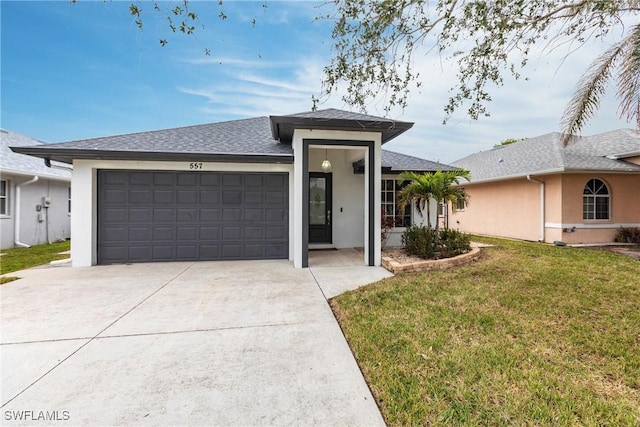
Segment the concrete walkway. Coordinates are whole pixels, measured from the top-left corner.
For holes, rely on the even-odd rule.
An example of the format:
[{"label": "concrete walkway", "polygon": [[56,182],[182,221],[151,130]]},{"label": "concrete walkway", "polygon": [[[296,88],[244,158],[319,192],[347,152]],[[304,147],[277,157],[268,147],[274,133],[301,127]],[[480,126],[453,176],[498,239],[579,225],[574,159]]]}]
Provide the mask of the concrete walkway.
[{"label": "concrete walkway", "polygon": [[322,266],[295,270],[288,261],[239,261],[231,262],[165,263],[72,268],[68,266],[29,269],[16,274],[23,279],[0,286],[0,351],[2,424],[50,425],[385,425],[382,418],[325,298],[343,289],[356,287],[387,275],[382,269],[354,266]]}]

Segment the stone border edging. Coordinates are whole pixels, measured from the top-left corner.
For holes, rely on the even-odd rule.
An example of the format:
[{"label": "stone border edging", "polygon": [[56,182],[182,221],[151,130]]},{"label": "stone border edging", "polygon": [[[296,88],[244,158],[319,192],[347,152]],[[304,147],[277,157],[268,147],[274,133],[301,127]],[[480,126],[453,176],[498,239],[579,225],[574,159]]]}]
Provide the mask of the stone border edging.
[{"label": "stone border edging", "polygon": [[475,246],[468,252],[455,257],[436,260],[427,260],[414,262],[407,264],[402,264],[387,257],[382,257],[381,263],[382,267],[395,274],[403,272],[413,272],[428,271],[446,269],[474,261],[478,259],[480,255],[480,248]]}]

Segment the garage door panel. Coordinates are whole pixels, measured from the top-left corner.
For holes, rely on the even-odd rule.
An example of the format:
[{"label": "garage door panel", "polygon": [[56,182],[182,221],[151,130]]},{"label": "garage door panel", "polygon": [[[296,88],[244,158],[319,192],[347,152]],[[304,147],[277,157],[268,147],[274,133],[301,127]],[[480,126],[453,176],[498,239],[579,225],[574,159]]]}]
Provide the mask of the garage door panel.
[{"label": "garage door panel", "polygon": [[153,171],[102,171],[98,172],[98,262],[102,264],[132,262],[193,260],[288,258],[288,173],[189,172]]},{"label": "garage door panel", "polygon": [[271,227],[266,227],[266,238],[269,240],[282,240],[287,238],[288,230],[284,227],[279,227],[269,226]]},{"label": "garage door panel", "polygon": [[179,260],[192,260],[197,258],[198,253],[198,249],[196,245],[178,245],[176,248],[176,258]]},{"label": "garage door panel", "polygon": [[197,191],[191,190],[178,190],[177,193],[177,202],[180,204],[197,204],[198,199],[198,195]]},{"label": "garage door panel", "polygon": [[264,240],[265,231],[263,227],[250,226],[246,226],[244,236],[245,240],[260,240],[260,241]]},{"label": "garage door panel", "polygon": [[210,240],[215,241],[220,240],[221,236],[220,231],[220,227],[200,227],[199,240],[203,241]]},{"label": "garage door panel", "polygon": [[166,245],[153,245],[152,248],[152,257],[151,257],[153,261],[173,261],[175,258],[174,250],[175,248],[171,243]]},{"label": "garage door panel", "polygon": [[151,258],[152,251],[152,247],[148,245],[129,245],[129,256],[127,261],[134,262],[143,262]]},{"label": "garage door panel", "polygon": [[102,219],[104,223],[126,223],[128,216],[128,210],[124,208],[109,208],[104,210],[104,213]]},{"label": "garage door panel", "polygon": [[172,227],[154,227],[153,232],[153,241],[175,241],[175,232],[174,234],[175,229]]},{"label": "garage door panel", "polygon": [[152,191],[149,189],[129,189],[129,204],[149,204],[152,200]]},{"label": "garage door panel", "polygon": [[188,209],[186,208],[179,208],[176,212],[176,219],[178,223],[190,222],[194,222],[197,221],[197,209],[195,208]]},{"label": "garage door panel", "polygon": [[105,191],[101,194],[101,198],[104,202],[112,204],[126,204],[128,199],[128,195],[126,189],[110,189]]},{"label": "garage door panel", "polygon": [[223,222],[243,221],[242,216],[242,209],[236,208],[231,209],[227,208],[226,208],[224,209],[223,210]]},{"label": "garage door panel", "polygon": [[242,246],[238,243],[236,244],[222,244],[222,250],[221,259],[242,259]]},{"label": "garage door panel", "polygon": [[264,257],[264,249],[265,251],[264,245],[260,244],[246,244],[245,247],[244,253],[244,257],[250,259],[259,259]]},{"label": "garage door panel", "polygon": [[130,223],[136,223],[140,222],[145,223],[149,223],[152,221],[153,215],[152,209],[147,207],[141,208],[130,208],[129,211],[128,219]]},{"label": "garage door panel", "polygon": [[227,191],[223,191],[222,196],[222,204],[226,206],[237,206],[241,205],[243,201],[242,198],[242,190],[229,190]]},{"label": "garage door panel", "polygon": [[129,241],[142,242],[153,242],[153,231],[151,227],[131,227],[129,230]]},{"label": "garage door panel", "polygon": [[242,228],[238,226],[233,227],[229,226],[224,226],[222,230],[222,239],[223,241],[234,240],[238,240],[242,238]]},{"label": "garage door panel", "polygon": [[265,210],[265,220],[268,222],[275,222],[282,223],[286,221],[288,216],[288,211],[283,208],[275,209],[271,208]]},{"label": "garage door panel", "polygon": [[200,203],[203,204],[219,204],[220,202],[220,191],[216,190],[201,190],[200,193]]},{"label": "garage door panel", "polygon": [[169,186],[175,186],[176,176],[173,174],[169,174],[161,172],[154,172],[153,175],[153,181],[154,187]]},{"label": "garage door panel", "polygon": [[222,174],[222,187],[241,187],[242,185],[242,176],[241,174],[233,173],[226,173]]},{"label": "garage door panel", "polygon": [[285,199],[286,195],[281,192],[270,191],[266,193],[265,202],[266,204],[271,205],[281,205],[285,203]]},{"label": "garage door panel", "polygon": [[248,209],[244,209],[244,219],[245,223],[251,223],[264,221],[264,210],[260,208],[246,208]]},{"label": "garage door panel", "polygon": [[153,172],[132,172],[129,176],[129,184],[132,185],[150,186],[154,184],[154,176]]},{"label": "garage door panel", "polygon": [[198,184],[198,174],[189,172],[181,172],[177,174],[177,180],[176,185],[180,187],[196,187]]},{"label": "garage door panel", "polygon": [[216,260],[221,258],[221,247],[216,244],[200,244],[199,251],[200,259]]},{"label": "garage door panel", "polygon": [[111,227],[107,226],[104,227],[103,238],[105,242],[124,242],[128,241],[128,231],[126,227],[122,225],[116,226]]},{"label": "garage door panel", "polygon": [[221,217],[219,209],[215,209],[203,208],[204,209],[200,209],[200,215],[199,222],[202,223],[216,223],[220,221],[220,217]]},{"label": "garage door panel", "polygon": [[273,244],[269,244],[265,245],[265,258],[285,258],[288,254],[288,245],[281,243],[275,243]]},{"label": "garage door panel", "polygon": [[177,228],[176,240],[180,241],[189,240],[196,240],[197,234],[197,227],[195,226],[187,227],[181,226]]},{"label": "garage door panel", "polygon": [[263,194],[260,190],[260,192],[256,191],[245,191],[244,196],[244,204],[247,205],[262,205],[263,203]]},{"label": "garage door panel", "polygon": [[164,204],[171,205],[175,203],[175,190],[164,189],[166,190],[153,190],[153,203],[156,205]]}]

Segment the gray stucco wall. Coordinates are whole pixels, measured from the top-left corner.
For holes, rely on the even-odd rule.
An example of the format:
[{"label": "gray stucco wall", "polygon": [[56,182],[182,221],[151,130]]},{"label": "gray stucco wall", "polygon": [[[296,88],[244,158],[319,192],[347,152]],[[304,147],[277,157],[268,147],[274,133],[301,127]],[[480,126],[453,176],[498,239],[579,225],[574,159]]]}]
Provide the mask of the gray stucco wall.
[{"label": "gray stucco wall", "polygon": [[[68,190],[70,186],[69,182],[45,179],[41,178],[37,182],[21,187],[20,216],[20,230],[19,237],[21,242],[31,245],[35,245],[70,238],[70,216],[68,212]],[[9,215],[0,217],[1,249],[13,248],[16,237],[15,233],[16,217],[16,185],[29,181],[32,177],[16,175],[8,175],[3,173],[2,178],[10,181],[9,206]],[[47,196],[51,202],[48,208],[42,207],[40,211],[35,210],[37,205],[43,206],[43,200]]]}]

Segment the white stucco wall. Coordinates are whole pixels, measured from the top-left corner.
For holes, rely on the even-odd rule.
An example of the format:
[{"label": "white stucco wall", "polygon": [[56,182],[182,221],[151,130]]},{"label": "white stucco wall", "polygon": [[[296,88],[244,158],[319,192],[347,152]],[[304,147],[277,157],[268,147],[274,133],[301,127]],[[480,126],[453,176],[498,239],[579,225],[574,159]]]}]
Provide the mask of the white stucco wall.
[{"label": "white stucco wall", "polygon": [[[75,160],[72,181],[72,209],[71,232],[72,243],[71,247],[72,263],[73,267],[79,267],[95,265],[97,261],[97,169],[113,169],[171,171],[191,171],[190,162],[133,161],[93,160]],[[293,210],[294,185],[293,180],[293,165],[289,164],[224,163],[208,162],[203,162],[200,171],[258,172],[289,172],[289,258],[293,259],[293,235],[294,231]]]},{"label": "white stucco wall", "polygon": [[[67,181],[50,179],[40,176],[37,181],[27,185],[22,185],[20,191],[20,203],[19,240],[23,243],[30,245],[36,245],[70,238],[70,217],[68,211],[68,189],[72,183]],[[34,176],[2,174],[2,179],[9,180],[9,214],[0,217],[1,249],[14,247],[16,236],[16,222],[17,202],[16,185],[30,181]],[[43,201],[45,197],[52,202],[44,209]],[[40,211],[36,210],[37,205],[41,206]]]}]

